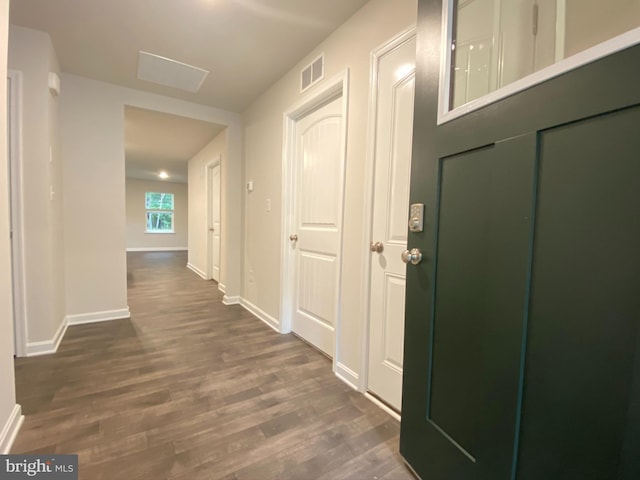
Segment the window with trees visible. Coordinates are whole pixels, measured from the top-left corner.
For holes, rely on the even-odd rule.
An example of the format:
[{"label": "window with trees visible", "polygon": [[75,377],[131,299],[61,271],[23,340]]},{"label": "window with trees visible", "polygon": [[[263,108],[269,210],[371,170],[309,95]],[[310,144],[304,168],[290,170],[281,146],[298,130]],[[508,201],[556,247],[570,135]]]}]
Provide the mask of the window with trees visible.
[{"label": "window with trees visible", "polygon": [[174,233],[174,193],[145,192],[146,223],[146,233]]}]

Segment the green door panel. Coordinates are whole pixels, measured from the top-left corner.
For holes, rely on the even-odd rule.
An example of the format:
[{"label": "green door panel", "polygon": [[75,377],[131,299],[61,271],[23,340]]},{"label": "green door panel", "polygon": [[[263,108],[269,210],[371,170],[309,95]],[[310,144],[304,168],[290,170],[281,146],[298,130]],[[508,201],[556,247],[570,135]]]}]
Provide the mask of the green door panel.
[{"label": "green door panel", "polygon": [[477,479],[510,479],[513,455],[524,316],[523,304],[526,300],[530,253],[536,148],[536,136],[530,135],[500,142],[494,145],[441,159],[437,236],[435,307],[431,329],[432,342],[426,415],[437,441],[448,443],[453,462],[464,462]]},{"label": "green door panel", "polygon": [[640,478],[636,463],[635,471],[618,476],[626,434],[640,414],[637,398],[631,398],[632,381],[640,379],[640,371],[633,361],[640,356],[638,333],[640,321],[640,146],[640,108],[636,107],[545,131],[540,134],[540,174],[528,343],[519,476],[521,480],[554,479],[596,480]]}]

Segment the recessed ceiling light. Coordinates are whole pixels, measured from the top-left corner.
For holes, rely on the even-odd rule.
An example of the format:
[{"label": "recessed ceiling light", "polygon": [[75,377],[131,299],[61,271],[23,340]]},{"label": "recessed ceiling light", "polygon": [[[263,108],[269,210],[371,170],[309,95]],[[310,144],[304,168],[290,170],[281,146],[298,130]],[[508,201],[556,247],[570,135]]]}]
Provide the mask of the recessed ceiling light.
[{"label": "recessed ceiling light", "polygon": [[165,179],[169,178],[169,176],[166,171],[160,171],[158,175],[161,179]]},{"label": "recessed ceiling light", "polygon": [[138,65],[138,79],[155,83],[161,85],[176,88],[194,93],[198,91],[209,73],[209,71],[174,60],[146,52],[140,50]]}]

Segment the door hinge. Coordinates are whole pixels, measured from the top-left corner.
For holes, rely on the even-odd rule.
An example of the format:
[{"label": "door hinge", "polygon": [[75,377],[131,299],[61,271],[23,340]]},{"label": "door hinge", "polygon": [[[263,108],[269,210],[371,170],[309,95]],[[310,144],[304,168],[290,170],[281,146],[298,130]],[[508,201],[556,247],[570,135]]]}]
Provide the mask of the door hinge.
[{"label": "door hinge", "polygon": [[532,30],[533,36],[537,36],[538,32],[539,12],[539,7],[537,3],[534,3],[533,6],[532,26]]}]

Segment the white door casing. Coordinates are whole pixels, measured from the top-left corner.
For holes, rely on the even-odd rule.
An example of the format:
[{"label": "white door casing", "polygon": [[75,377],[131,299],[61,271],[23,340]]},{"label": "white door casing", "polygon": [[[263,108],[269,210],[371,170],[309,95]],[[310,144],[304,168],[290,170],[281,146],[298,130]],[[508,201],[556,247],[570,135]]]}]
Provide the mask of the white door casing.
[{"label": "white door casing", "polygon": [[[411,30],[399,36],[372,55],[372,101],[373,123],[372,134],[373,192],[371,224],[369,319],[369,335],[368,390],[398,411],[401,407],[404,330],[404,314],[406,266],[401,259],[401,253],[406,249],[407,238],[413,121],[416,46],[415,31]],[[376,252],[374,247],[379,241],[383,249]]]},{"label": "white door casing", "polygon": [[27,314],[24,278],[24,255],[23,206],[21,139],[22,99],[22,72],[9,69],[7,81],[7,139],[9,175],[10,202],[12,281],[13,306],[14,354],[19,357],[27,355]]},{"label": "white door casing", "polygon": [[[293,331],[304,339],[332,357],[334,372],[339,355],[336,345],[340,322],[339,305],[341,286],[341,265],[346,147],[346,133],[348,94],[348,71],[344,71],[320,85],[284,114],[283,211],[280,332],[286,333]],[[293,234],[297,240],[289,240]]]},{"label": "white door casing", "polygon": [[221,165],[220,156],[217,159],[207,165],[207,202],[208,220],[207,224],[208,232],[208,277],[217,282],[220,282],[220,264],[221,214],[220,202],[221,174]]}]

